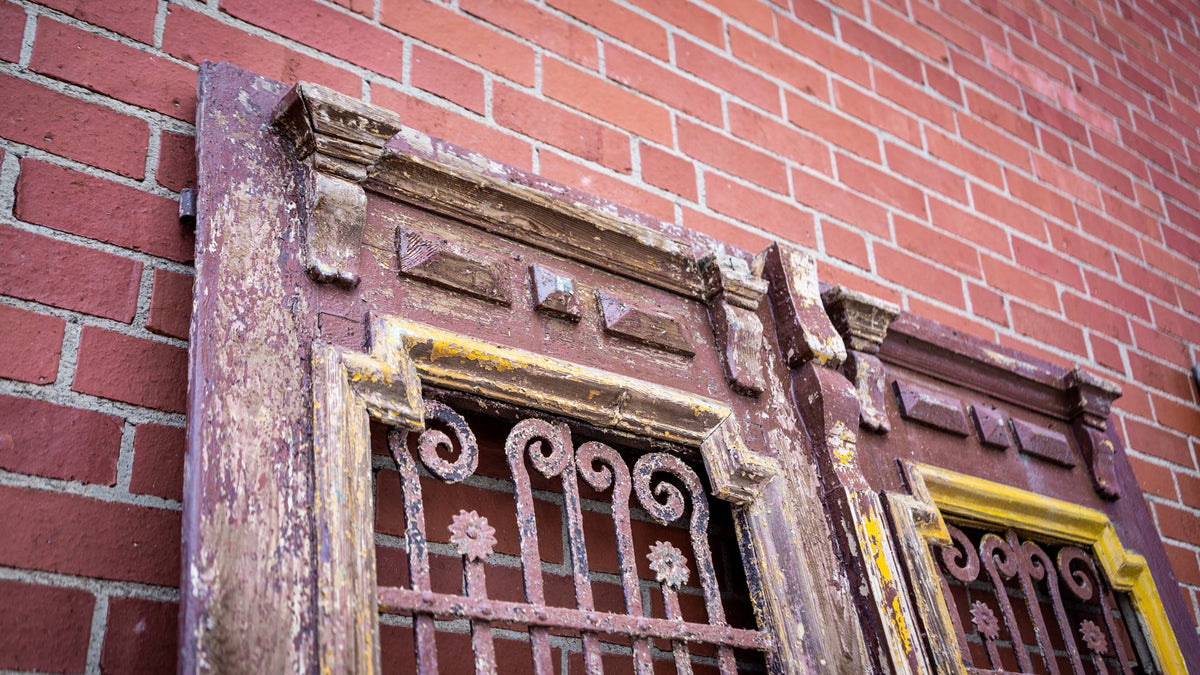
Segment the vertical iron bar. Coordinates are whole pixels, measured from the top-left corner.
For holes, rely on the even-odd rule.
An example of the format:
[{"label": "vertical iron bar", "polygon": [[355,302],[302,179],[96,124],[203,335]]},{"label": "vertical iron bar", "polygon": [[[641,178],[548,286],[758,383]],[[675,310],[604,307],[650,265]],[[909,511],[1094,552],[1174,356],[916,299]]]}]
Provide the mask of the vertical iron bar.
[{"label": "vertical iron bar", "polygon": [[[1057,563],[1067,587],[1079,598],[1086,601],[1092,597],[1093,592],[1098,596],[1111,643],[1112,643],[1122,671],[1126,675],[1131,675],[1128,657],[1124,650],[1122,641],[1118,639],[1113,622],[1113,602],[1089,554],[1077,547],[1065,547],[1059,550]],[[1070,572],[1071,562],[1080,561],[1087,573],[1080,571]]]},{"label": "vertical iron bar", "polygon": [[[388,448],[401,480],[405,517],[405,532],[410,582],[411,589],[423,592],[431,592],[430,574],[421,486],[414,461],[405,447],[406,432],[393,428],[388,431]],[[414,613],[415,652],[418,673],[422,675],[435,675],[438,671],[434,618],[429,614]]]},{"label": "vertical iron bar", "polygon": [[[1084,670],[1062,599],[1057,575],[1054,566],[1047,553],[1033,541],[1025,541],[1021,547],[1031,575],[1044,580],[1050,596],[1056,620],[1066,648],[1074,675],[1084,675]],[[1033,603],[1037,603],[1035,595]]]},{"label": "vertical iron bar", "polygon": [[[1015,552],[997,535],[989,533],[982,537],[980,545],[980,558],[993,584],[996,596],[1013,643],[1013,649],[1023,672],[1032,672],[1032,665],[1016,620],[1001,573],[1008,579],[1017,574],[1017,564]],[[996,553],[1002,554],[1003,559],[997,559]]]},{"label": "vertical iron bar", "polygon": [[[1044,619],[1033,582],[1031,571],[1031,554],[1022,544],[1016,531],[1010,528],[1006,533],[1008,547],[1013,552],[1017,570],[1017,576],[1023,592],[1027,609],[1034,629],[1034,636],[1039,645],[1045,665],[1051,675],[1059,675],[1058,665],[1054,658],[1050,635]],[[1031,542],[1024,542],[1029,545],[1038,548]]]},{"label": "vertical iron bar", "polygon": [[[564,430],[563,435],[567,452],[567,460],[562,472],[563,502],[568,534],[568,542],[571,558],[577,607],[581,610],[592,611],[594,607],[584,534],[578,484],[569,431]],[[585,669],[588,675],[601,675],[603,671],[599,641],[597,635],[591,632],[582,632]]]},{"label": "vertical iron bar", "polygon": [[[494,675],[497,671],[497,665],[490,621],[471,620],[472,646],[474,654],[475,668],[477,675]],[[487,595],[484,565],[483,561],[474,560],[464,557],[467,596],[473,598],[486,599]]]},{"label": "vertical iron bar", "polygon": [[[672,649],[678,675],[692,675],[690,655],[686,642],[677,640],[672,642]],[[664,582],[661,587],[667,618],[678,621],[683,621],[677,595],[675,591],[669,584]]]},{"label": "vertical iron bar", "polygon": [[[612,488],[612,510],[617,547],[618,559],[626,610],[629,615],[637,617],[644,616],[631,528],[629,501],[631,494],[631,481],[628,468],[621,456],[612,448],[599,442],[587,442],[578,447],[576,459],[579,473],[592,488],[600,492]],[[633,641],[634,668],[636,675],[652,675],[651,641],[639,638]]]},{"label": "vertical iron bar", "polygon": [[[528,419],[515,424],[506,441],[505,450],[513,481],[525,587],[526,601],[535,606],[545,606],[545,601],[536,523],[529,476],[525,464],[526,450],[531,462],[544,475],[554,475],[562,471],[568,460],[568,440],[563,437],[568,430],[564,425],[553,425],[542,420]],[[531,627],[529,631],[536,675],[551,675],[553,671],[548,629],[540,627]],[[543,454],[542,443],[549,445],[550,455]]]}]

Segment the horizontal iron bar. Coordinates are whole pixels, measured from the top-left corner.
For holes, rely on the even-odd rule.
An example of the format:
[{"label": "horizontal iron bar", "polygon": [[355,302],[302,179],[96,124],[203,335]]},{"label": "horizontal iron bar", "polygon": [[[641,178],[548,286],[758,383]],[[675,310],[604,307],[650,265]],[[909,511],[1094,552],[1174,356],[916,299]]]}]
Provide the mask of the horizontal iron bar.
[{"label": "horizontal iron bar", "polygon": [[409,612],[439,616],[522,624],[531,626],[577,630],[586,632],[687,641],[766,651],[773,647],[773,640],[766,632],[656,618],[638,617],[560,607],[540,606],[496,600],[471,598],[395,587],[378,587],[379,611],[394,614]]}]

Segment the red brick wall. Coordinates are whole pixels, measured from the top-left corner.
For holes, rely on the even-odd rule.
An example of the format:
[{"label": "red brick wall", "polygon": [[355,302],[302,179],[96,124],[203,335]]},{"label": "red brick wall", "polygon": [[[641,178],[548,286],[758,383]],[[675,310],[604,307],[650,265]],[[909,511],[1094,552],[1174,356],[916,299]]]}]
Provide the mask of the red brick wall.
[{"label": "red brick wall", "polygon": [[170,660],[177,578],[186,335],[192,238],[176,224],[176,193],[191,180],[196,63],[222,58],[280,80],[310,79],[398,111],[411,126],[755,251],[777,237],[817,250],[823,277],[895,300],[905,308],[1059,363],[1080,362],[1123,385],[1119,426],[1191,605],[1200,606],[1200,474],[1197,463],[1200,411],[1188,368],[1200,358],[1200,90],[1200,4],[1192,0],[883,0],[707,0],[549,0],[536,6],[507,0],[289,0],[216,0],[178,4],[155,0],[0,0],[0,434],[0,662],[0,669],[144,669]]}]

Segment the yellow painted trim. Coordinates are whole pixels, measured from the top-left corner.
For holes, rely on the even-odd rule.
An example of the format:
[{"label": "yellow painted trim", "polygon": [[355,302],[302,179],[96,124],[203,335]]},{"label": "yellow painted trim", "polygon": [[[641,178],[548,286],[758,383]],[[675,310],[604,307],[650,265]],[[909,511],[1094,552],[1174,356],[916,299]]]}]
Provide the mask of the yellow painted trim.
[{"label": "yellow painted trim", "polygon": [[[940,514],[946,514],[984,525],[1012,527],[1024,533],[1035,534],[1090,547],[1113,587],[1130,593],[1160,668],[1169,675],[1187,675],[1182,653],[1166,615],[1158,589],[1143,556],[1124,548],[1110,519],[1101,511],[963,474],[919,463],[903,462],[913,495],[921,502],[932,503]],[[935,528],[939,539],[949,537],[944,522],[939,519]]]}]

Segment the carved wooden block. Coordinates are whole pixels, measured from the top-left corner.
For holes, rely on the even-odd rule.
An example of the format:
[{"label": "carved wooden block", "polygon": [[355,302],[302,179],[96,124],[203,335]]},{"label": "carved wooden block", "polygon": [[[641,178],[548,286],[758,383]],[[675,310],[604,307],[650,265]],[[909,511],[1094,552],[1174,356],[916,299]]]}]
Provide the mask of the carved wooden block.
[{"label": "carved wooden block", "polygon": [[636,307],[631,301],[602,290],[597,290],[597,297],[603,328],[606,333],[673,353],[690,356],[696,353],[684,336],[684,331],[679,321],[668,315],[647,311]]},{"label": "carved wooden block", "polygon": [[1010,423],[1015,437],[1018,449],[1022,452],[1069,468],[1077,463],[1065,436],[1058,432],[1017,419],[1011,419]]},{"label": "carved wooden block", "polygon": [[425,234],[403,228],[397,228],[396,243],[400,274],[464,293],[471,296],[508,306],[510,301],[503,281],[508,278],[504,264],[487,260],[478,255]]},{"label": "carved wooden block", "polygon": [[581,318],[582,312],[572,279],[535,263],[529,267],[530,283],[534,307],[536,311],[577,323]]},{"label": "carved wooden block", "polygon": [[718,254],[706,258],[702,262],[709,293],[710,318],[721,354],[727,380],[737,392],[754,397],[762,393],[765,386],[762,364],[763,328],[756,311],[767,290],[767,282],[752,275],[749,265],[742,259]]},{"label": "carved wooden block", "polygon": [[878,358],[872,354],[854,350],[850,350],[843,368],[846,375],[854,384],[860,403],[860,425],[873,431],[884,432],[890,431],[890,423],[887,417],[885,392],[886,388],[884,368]]},{"label": "carved wooden block", "polygon": [[1120,386],[1089,373],[1077,367],[1068,373],[1065,379],[1067,387],[1068,403],[1073,416],[1072,425],[1078,444],[1089,467],[1095,490],[1105,498],[1115,499],[1120,496],[1115,470],[1116,438],[1114,434],[1106,434],[1106,423],[1113,401],[1121,395]]},{"label": "carved wooden block", "polygon": [[899,315],[899,307],[889,302],[835,285],[822,293],[822,300],[833,324],[847,345],[848,355],[844,368],[845,373],[854,383],[860,399],[860,425],[872,430],[885,433],[891,429],[887,418],[884,398],[885,380],[882,364],[875,355],[886,336],[888,325]]},{"label": "carved wooden block", "polygon": [[981,443],[986,447],[1003,450],[1009,447],[1012,443],[1003,413],[991,406],[974,405],[969,408],[973,427]]},{"label": "carved wooden block", "polygon": [[896,380],[893,384],[899,404],[901,414],[904,418],[918,421],[938,429],[962,436],[967,436],[970,432],[960,400],[944,396],[932,391]]}]

